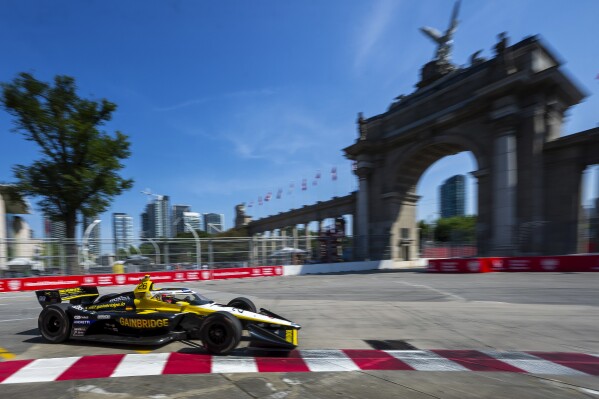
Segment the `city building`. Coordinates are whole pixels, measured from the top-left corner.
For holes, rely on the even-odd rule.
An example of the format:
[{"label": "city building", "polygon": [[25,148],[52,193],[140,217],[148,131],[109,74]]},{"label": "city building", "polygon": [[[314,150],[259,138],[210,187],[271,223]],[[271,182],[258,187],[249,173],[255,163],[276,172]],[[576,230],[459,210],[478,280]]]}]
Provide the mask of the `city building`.
[{"label": "city building", "polygon": [[440,187],[440,212],[441,218],[446,218],[465,215],[465,175],[455,175],[445,181]]},{"label": "city building", "polygon": [[[91,257],[96,258],[100,256],[101,252],[101,227],[99,222],[93,226],[89,232],[87,243],[87,249],[88,253]],[[82,235],[84,235],[88,228],[97,220],[99,220],[98,216],[85,217],[83,218]]]},{"label": "city building", "polygon": [[144,211],[140,216],[141,224],[140,238],[151,238],[150,231],[150,227],[149,214]]},{"label": "city building", "polygon": [[194,230],[201,230],[201,217],[200,213],[194,212],[184,212],[183,215],[184,232],[191,232],[190,227]]},{"label": "city building", "polygon": [[62,240],[66,239],[66,226],[64,222],[60,221],[53,221],[48,217],[44,217],[45,234],[45,238],[57,240]]},{"label": "city building", "polygon": [[204,223],[205,231],[210,234],[215,234],[223,232],[225,230],[224,215],[225,214],[207,213],[204,216]]},{"label": "city building", "polygon": [[173,227],[173,236],[176,237],[177,235],[186,231],[184,223],[184,213],[191,212],[191,207],[187,205],[173,205],[173,218],[174,222]]},{"label": "city building", "polygon": [[113,213],[112,217],[114,248],[114,253],[117,254],[119,250],[128,250],[133,244],[133,218],[129,215],[125,213]]},{"label": "city building", "polygon": [[29,214],[28,204],[22,200],[11,195],[9,186],[0,185],[0,271],[4,268],[7,262],[11,259],[19,257],[25,257],[29,258],[33,256],[35,252],[34,244],[31,239],[32,233],[28,225],[18,214]]},{"label": "city building", "polygon": [[141,215],[142,221],[142,237],[149,238],[171,237],[171,228],[172,220],[169,196],[155,195],[154,200],[147,204],[145,212]]}]

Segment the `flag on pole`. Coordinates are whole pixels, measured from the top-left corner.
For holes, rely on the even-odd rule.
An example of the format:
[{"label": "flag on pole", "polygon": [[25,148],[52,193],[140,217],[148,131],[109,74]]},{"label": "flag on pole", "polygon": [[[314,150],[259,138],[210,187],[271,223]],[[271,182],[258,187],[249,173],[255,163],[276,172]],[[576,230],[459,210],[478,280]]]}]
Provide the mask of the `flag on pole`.
[{"label": "flag on pole", "polygon": [[315,177],[316,179],[320,179],[321,178],[321,174],[320,170],[318,170]]},{"label": "flag on pole", "polygon": [[291,182],[289,186],[288,193],[288,195],[291,195],[294,190],[294,182]]},{"label": "flag on pole", "polygon": [[334,166],[331,171],[331,177],[333,181],[336,181],[337,179],[337,168]]},{"label": "flag on pole", "polygon": [[270,200],[272,196],[272,193],[270,192],[268,192],[264,199],[265,202],[271,201]]},{"label": "flag on pole", "polygon": [[250,201],[248,205],[248,209],[249,208],[253,207],[253,201]]},{"label": "flag on pole", "polygon": [[263,202],[261,195],[258,199],[258,205],[260,205],[260,207],[263,203]]},{"label": "flag on pole", "polygon": [[304,178],[302,181],[302,191],[306,191],[307,189],[307,179]]},{"label": "flag on pole", "polygon": [[281,199],[282,195],[282,190],[283,192],[282,188],[279,188],[277,192],[277,196],[276,197],[277,199]]}]

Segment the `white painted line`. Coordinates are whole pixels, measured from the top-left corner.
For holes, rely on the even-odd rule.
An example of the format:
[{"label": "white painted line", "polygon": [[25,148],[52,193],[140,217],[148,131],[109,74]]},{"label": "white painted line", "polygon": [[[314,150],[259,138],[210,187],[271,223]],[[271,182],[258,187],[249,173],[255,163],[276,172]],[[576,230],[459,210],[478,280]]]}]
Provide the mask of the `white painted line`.
[{"label": "white painted line", "polygon": [[32,362],[24,367],[3,381],[2,384],[18,383],[37,382],[53,381],[74,364],[81,357],[69,357],[65,358],[61,358],[39,359]]},{"label": "white painted line", "polygon": [[467,301],[466,299],[458,295],[447,292],[425,285],[417,284],[407,282],[397,281],[393,281],[397,283],[419,288],[424,288],[433,291],[442,295],[447,296],[456,300],[461,301]]},{"label": "white painted line", "polygon": [[258,372],[258,368],[254,358],[247,358],[214,356],[212,357],[211,372],[214,373],[253,373]]},{"label": "white painted line", "polygon": [[393,350],[386,350],[385,352],[407,364],[416,370],[423,371],[470,371],[470,370],[459,364],[430,351],[422,350],[407,351]]},{"label": "white painted line", "polygon": [[31,320],[38,319],[38,317],[33,317],[35,318],[26,318],[14,319],[0,320],[0,322],[9,322],[16,321],[27,320]]},{"label": "white painted line", "polygon": [[312,372],[354,371],[360,369],[345,353],[340,350],[301,350],[300,352],[304,362]]},{"label": "white painted line", "polygon": [[587,374],[553,362],[540,358],[531,354],[519,352],[508,352],[486,351],[480,351],[499,360],[506,363],[521,369],[529,373],[534,374],[570,375],[587,375]]},{"label": "white painted line", "polygon": [[29,293],[18,296],[0,296],[0,299],[30,299],[33,297],[29,296],[33,293],[34,294],[33,290],[32,292],[27,292]]},{"label": "white painted line", "polygon": [[124,357],[110,377],[140,376],[149,375],[158,375],[162,374],[170,353],[158,353],[154,354],[129,354]]}]

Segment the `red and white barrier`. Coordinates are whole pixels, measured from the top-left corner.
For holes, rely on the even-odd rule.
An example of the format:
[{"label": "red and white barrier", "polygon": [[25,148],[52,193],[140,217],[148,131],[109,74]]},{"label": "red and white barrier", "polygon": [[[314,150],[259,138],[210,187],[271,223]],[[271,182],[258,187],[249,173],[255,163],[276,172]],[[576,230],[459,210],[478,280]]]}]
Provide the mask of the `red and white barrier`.
[{"label": "red and white barrier", "polygon": [[521,257],[489,258],[451,259],[431,259],[428,264],[427,271],[435,273],[474,273],[497,272],[599,272],[599,255],[566,255],[560,256]]},{"label": "red and white barrier", "polygon": [[0,279],[0,292],[32,291],[43,289],[69,288],[87,285],[97,286],[130,285],[137,284],[144,275],[150,274],[153,281],[157,283],[214,280],[237,278],[283,276],[283,266],[263,266],[261,267],[235,268],[208,270],[199,270],[179,271],[113,274],[62,276],[50,276],[19,278]]}]

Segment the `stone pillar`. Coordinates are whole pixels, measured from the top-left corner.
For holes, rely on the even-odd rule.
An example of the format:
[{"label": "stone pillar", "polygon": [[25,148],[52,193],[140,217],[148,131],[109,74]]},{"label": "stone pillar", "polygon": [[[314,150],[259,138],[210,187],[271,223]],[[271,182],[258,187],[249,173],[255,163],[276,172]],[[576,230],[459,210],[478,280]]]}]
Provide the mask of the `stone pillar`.
[{"label": "stone pillar", "polygon": [[492,224],[493,213],[492,215],[492,191],[490,186],[489,169],[487,168],[482,168],[470,173],[472,176],[476,178],[477,188],[477,196],[478,212],[476,224],[476,243],[478,256],[486,256],[490,255],[491,247],[489,244],[492,238],[490,227]]},{"label": "stone pillar", "polygon": [[494,203],[493,218],[493,253],[497,255],[511,255],[515,248],[515,229],[516,221],[515,198],[517,181],[516,148],[516,140],[515,131],[511,129],[503,129],[495,139],[494,145],[493,162],[493,199]]},{"label": "stone pillar", "polygon": [[249,261],[250,262],[249,266],[254,266],[257,264],[258,254],[258,250],[257,239],[259,239],[259,234],[255,234],[250,238],[249,245],[250,258]]},{"label": "stone pillar", "polygon": [[280,229],[280,233],[282,238],[282,247],[288,247],[287,232],[288,227],[283,227],[285,228]]},{"label": "stone pillar", "polygon": [[307,256],[312,257],[311,238],[310,232],[309,229],[309,222],[304,224],[305,226],[305,249],[307,252]]},{"label": "stone pillar", "polygon": [[271,251],[273,252],[277,250],[277,240],[278,242],[277,236],[276,229],[273,229],[271,232],[270,236],[271,246]]},{"label": "stone pillar", "polygon": [[298,248],[299,243],[298,240],[298,230],[297,225],[293,225],[292,228],[293,246],[294,248]]},{"label": "stone pillar", "polygon": [[359,179],[359,189],[357,195],[357,213],[356,217],[357,221],[356,225],[357,229],[355,233],[357,240],[356,241],[357,247],[357,260],[365,260],[370,258],[370,237],[369,230],[370,232],[369,197],[369,181],[372,168],[372,164],[364,161],[359,161],[357,165],[356,173]]},{"label": "stone pillar", "polygon": [[266,232],[262,233],[261,241],[262,241],[261,245],[262,249],[261,262],[262,265],[266,265],[268,260],[267,247]]},{"label": "stone pillar", "polygon": [[391,192],[383,195],[388,207],[391,211],[391,215],[398,215],[396,221],[391,228],[391,236],[387,241],[390,248],[388,255],[390,259],[397,260],[410,260],[416,258],[418,253],[418,232],[416,220],[417,203],[421,197],[414,193],[406,192],[403,195],[397,192]]}]

